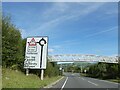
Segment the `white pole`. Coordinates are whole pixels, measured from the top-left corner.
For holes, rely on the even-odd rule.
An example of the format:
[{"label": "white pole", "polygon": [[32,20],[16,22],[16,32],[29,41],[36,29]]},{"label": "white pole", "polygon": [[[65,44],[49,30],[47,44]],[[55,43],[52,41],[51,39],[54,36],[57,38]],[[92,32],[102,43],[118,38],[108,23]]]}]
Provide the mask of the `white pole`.
[{"label": "white pole", "polygon": [[82,65],[81,66],[81,74],[83,72]]},{"label": "white pole", "polygon": [[29,69],[26,69],[26,76],[30,75],[29,74]]},{"label": "white pole", "polygon": [[41,80],[43,80],[44,72],[43,68],[42,70],[41,68]]}]

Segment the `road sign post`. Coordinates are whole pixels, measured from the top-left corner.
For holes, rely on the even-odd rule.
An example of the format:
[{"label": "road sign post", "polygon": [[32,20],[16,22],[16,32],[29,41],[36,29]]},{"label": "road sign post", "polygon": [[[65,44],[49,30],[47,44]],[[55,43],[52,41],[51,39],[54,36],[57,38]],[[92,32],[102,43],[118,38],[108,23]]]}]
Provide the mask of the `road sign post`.
[{"label": "road sign post", "polygon": [[29,69],[26,69],[26,76],[30,75],[29,74]]},{"label": "road sign post", "polygon": [[[42,60],[43,54],[43,48],[46,43],[45,39],[42,38],[39,42],[39,43],[41,46],[41,53],[40,64],[40,68],[42,67],[42,63],[43,59]],[[45,70],[41,69],[41,80],[43,80],[44,72],[44,71]]]},{"label": "road sign post", "polygon": [[48,45],[47,41],[48,43],[48,37],[30,37],[28,38],[27,39],[26,46],[25,59],[24,63],[24,67],[26,70],[26,75],[28,75],[29,71],[28,69],[40,69],[41,71],[41,80],[43,80],[44,73],[44,69],[46,69],[47,54],[48,48],[47,50],[48,46],[46,45]]},{"label": "road sign post", "polygon": [[45,70],[41,69],[41,80],[43,80],[44,76],[44,71]]}]

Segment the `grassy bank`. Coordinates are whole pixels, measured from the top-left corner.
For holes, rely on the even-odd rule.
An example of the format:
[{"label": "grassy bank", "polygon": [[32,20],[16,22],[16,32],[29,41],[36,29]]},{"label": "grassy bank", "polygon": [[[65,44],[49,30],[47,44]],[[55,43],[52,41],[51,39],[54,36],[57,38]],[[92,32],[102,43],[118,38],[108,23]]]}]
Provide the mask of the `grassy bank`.
[{"label": "grassy bank", "polygon": [[120,83],[120,79],[108,79],[108,81],[119,83]]},{"label": "grassy bank", "polygon": [[[120,83],[120,79],[105,79],[108,81],[119,83]],[[89,77],[91,77],[89,75],[84,73],[80,73],[80,76]],[[101,78],[96,78],[99,79]]]},{"label": "grassy bank", "polygon": [[3,69],[2,72],[3,73],[2,80],[2,84],[3,82],[2,87],[5,88],[41,88],[57,80],[61,78],[60,76],[56,77],[48,78],[44,78],[44,79],[42,82],[39,77],[35,75],[31,75],[27,76],[23,73],[19,71],[16,71],[7,69]]},{"label": "grassy bank", "polygon": [[80,76],[88,77],[88,74],[82,73],[80,73]]}]

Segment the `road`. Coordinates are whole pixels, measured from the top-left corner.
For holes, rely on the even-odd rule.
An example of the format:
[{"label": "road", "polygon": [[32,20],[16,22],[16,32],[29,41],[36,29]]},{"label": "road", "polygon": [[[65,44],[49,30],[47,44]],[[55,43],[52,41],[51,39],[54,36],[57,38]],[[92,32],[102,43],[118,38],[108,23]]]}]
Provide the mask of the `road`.
[{"label": "road", "polygon": [[[94,88],[91,90],[98,90],[102,88],[102,90],[118,90],[120,89],[116,89],[114,88],[118,88],[118,83],[111,82],[103,80],[102,80],[91,78],[80,76],[80,74],[76,73],[64,73],[65,77],[52,87],[53,88],[59,88],[61,90],[65,90],[67,88],[74,88],[78,89],[83,88],[83,90],[85,90],[86,87],[86,90],[89,88]],[[114,89],[111,89],[112,88]]]}]

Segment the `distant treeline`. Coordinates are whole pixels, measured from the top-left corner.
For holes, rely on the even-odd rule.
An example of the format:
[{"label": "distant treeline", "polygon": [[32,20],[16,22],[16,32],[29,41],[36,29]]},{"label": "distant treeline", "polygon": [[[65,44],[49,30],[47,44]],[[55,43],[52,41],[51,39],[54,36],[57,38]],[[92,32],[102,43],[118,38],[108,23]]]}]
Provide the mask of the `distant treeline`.
[{"label": "distant treeline", "polygon": [[[21,33],[19,29],[11,22],[11,18],[9,16],[5,16],[5,14],[2,18],[2,64],[3,68],[8,68],[16,70],[20,70],[24,72],[25,72],[25,69],[23,68],[24,64],[25,51],[26,43],[26,37],[24,40],[21,36]],[[45,71],[45,76],[46,76],[50,77],[59,75],[59,68],[57,64],[55,63],[51,63],[47,62],[47,69]],[[31,73],[38,74],[40,73],[40,70],[30,70]]]},{"label": "distant treeline", "polygon": [[119,64],[107,63],[100,63],[99,61],[99,63],[92,65],[87,68],[84,68],[88,70],[87,71],[86,73],[88,74],[88,76],[96,78],[107,79],[119,79],[120,77],[120,62]]}]

